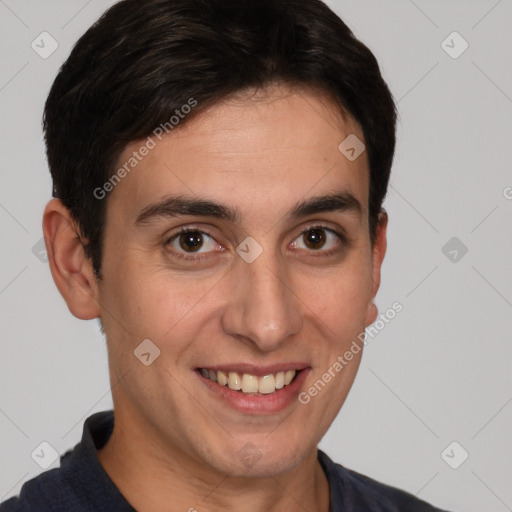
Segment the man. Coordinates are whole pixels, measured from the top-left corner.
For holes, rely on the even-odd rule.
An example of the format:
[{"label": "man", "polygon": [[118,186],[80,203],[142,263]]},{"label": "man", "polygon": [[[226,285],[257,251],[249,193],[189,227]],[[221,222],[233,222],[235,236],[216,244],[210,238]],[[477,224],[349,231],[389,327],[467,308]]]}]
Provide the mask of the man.
[{"label": "man", "polygon": [[395,146],[395,105],[372,54],[324,4],[317,0],[125,0],[112,7],[78,42],[57,76],[46,103],[44,121],[48,159],[54,183],[54,197],[44,211],[43,228],[53,277],[72,314],[81,319],[99,318],[107,340],[114,412],[96,413],[85,422],[82,443],[62,457],[61,466],[25,483],[19,496],[4,503],[0,511],[285,511],[439,511],[411,495],[335,464],[316,447],[339,411],[353,383],[362,355],[364,329],[378,317],[374,299],[380,285],[380,270],[386,249],[387,215],[382,208]]}]

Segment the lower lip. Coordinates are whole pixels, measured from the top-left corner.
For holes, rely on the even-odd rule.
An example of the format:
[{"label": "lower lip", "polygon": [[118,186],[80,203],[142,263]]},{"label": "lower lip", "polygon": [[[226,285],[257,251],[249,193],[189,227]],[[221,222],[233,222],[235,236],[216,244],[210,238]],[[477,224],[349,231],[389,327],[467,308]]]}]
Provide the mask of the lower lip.
[{"label": "lower lip", "polygon": [[287,408],[293,403],[297,403],[300,390],[310,370],[308,367],[298,373],[292,383],[272,393],[264,395],[253,395],[233,390],[226,386],[222,386],[203,376],[199,371],[195,371],[201,380],[217,397],[226,402],[235,409],[241,412],[251,414],[271,414],[279,412]]}]

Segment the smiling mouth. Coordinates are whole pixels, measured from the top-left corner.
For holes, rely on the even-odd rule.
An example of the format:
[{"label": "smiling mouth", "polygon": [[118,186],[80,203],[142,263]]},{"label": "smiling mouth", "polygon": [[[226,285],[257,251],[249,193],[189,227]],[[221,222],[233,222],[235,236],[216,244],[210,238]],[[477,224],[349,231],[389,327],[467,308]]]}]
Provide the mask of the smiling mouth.
[{"label": "smiling mouth", "polygon": [[267,395],[275,392],[287,386],[292,383],[301,370],[292,370],[282,371],[261,376],[257,376],[245,373],[218,371],[201,368],[199,370],[202,376],[214,382],[223,387],[227,387],[232,390],[247,394],[258,395]]}]

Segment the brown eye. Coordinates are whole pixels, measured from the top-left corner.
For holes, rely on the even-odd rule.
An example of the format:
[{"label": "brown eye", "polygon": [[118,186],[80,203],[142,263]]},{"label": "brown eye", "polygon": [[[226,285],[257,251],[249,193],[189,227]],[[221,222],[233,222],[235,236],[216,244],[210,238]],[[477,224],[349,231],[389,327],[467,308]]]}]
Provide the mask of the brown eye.
[{"label": "brown eye", "polygon": [[203,238],[200,232],[196,231],[189,232],[183,233],[179,235],[179,243],[180,247],[188,252],[195,252],[199,250],[203,243]]},{"label": "brown eye", "polygon": [[325,230],[316,228],[315,229],[311,229],[306,232],[302,235],[306,246],[311,249],[315,249],[316,250],[322,248],[326,241],[326,237]]},{"label": "brown eye", "polygon": [[204,253],[214,251],[220,247],[218,243],[211,236],[204,232],[196,229],[184,229],[184,230],[171,237],[167,242],[173,251],[183,254]]},{"label": "brown eye", "polygon": [[292,247],[295,249],[305,250],[309,252],[329,253],[334,250],[340,249],[346,244],[346,240],[342,235],[331,229],[320,226],[314,226],[302,232],[300,236],[292,243]]}]

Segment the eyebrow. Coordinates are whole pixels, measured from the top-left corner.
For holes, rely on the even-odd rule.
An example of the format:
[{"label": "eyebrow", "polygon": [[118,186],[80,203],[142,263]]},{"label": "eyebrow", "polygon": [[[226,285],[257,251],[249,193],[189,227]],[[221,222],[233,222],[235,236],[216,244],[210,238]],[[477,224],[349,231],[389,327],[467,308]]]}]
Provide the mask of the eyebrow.
[{"label": "eyebrow", "polygon": [[363,212],[363,207],[357,198],[350,191],[340,191],[320,196],[313,197],[297,204],[289,215],[289,219],[298,218],[314,214],[328,212],[347,212],[354,213],[360,216]]},{"label": "eyebrow", "polygon": [[[205,217],[211,217],[235,223],[239,222],[241,216],[238,210],[228,205],[197,197],[179,195],[181,196],[169,196],[158,202],[146,206],[140,213],[135,221],[135,225],[142,225],[161,218],[174,217],[182,215],[187,215]],[[339,191],[324,195],[312,197],[297,203],[287,215],[286,217],[291,220],[318,213],[333,212],[351,212],[360,216],[363,211],[362,205],[356,197],[349,191]]]}]

